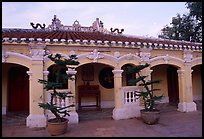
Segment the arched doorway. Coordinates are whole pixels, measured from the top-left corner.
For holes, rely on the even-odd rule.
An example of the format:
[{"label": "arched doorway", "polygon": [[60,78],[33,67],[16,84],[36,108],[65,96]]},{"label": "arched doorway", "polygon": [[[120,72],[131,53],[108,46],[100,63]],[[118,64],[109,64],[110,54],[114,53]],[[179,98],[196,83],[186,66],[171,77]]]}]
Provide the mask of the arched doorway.
[{"label": "arched doorway", "polygon": [[[79,121],[89,120],[93,120],[105,118],[111,118],[113,109],[114,107],[114,75],[112,71],[114,68],[108,65],[100,63],[88,63],[80,66],[76,68],[77,72],[76,79],[76,108],[79,115]],[[79,86],[87,86],[85,85],[92,86],[98,86],[98,87],[100,91],[100,104],[101,110],[97,109],[96,104],[96,97],[94,96],[90,96],[89,98],[88,94],[86,98],[84,95],[81,99],[81,104],[82,108],[80,110],[79,107]]]},{"label": "arched doorway", "polygon": [[169,104],[173,105],[177,105],[179,102],[179,94],[178,81],[178,77],[177,68],[173,66],[168,66],[167,69],[167,76],[168,92],[169,100]]},{"label": "arched doorway", "polygon": [[26,72],[30,70],[26,67],[16,64],[9,64],[8,75],[8,104],[7,111],[10,112],[17,112],[22,111],[29,112],[29,77],[27,73]]},{"label": "arched doorway", "polygon": [[193,99],[194,101],[201,100],[202,100],[202,76],[203,78],[202,73],[203,75],[202,69],[202,65],[197,65],[193,67],[192,68],[193,72],[192,73],[192,83]]},{"label": "arched doorway", "polygon": [[172,65],[162,64],[161,65],[157,65],[151,68],[153,71],[151,76],[153,80],[158,79],[162,80],[161,81],[161,83],[157,85],[155,85],[155,88],[160,88],[161,90],[159,91],[163,93],[165,97],[163,98],[167,98],[162,102],[167,103],[167,102],[171,105],[175,105],[176,107],[179,102],[179,96],[178,79],[178,74],[177,72],[178,68]]}]

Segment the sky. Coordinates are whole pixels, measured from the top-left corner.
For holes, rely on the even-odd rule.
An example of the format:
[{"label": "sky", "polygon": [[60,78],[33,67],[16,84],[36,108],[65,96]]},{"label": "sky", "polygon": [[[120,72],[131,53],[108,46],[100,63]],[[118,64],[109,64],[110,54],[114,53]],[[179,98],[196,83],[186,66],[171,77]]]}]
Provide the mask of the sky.
[{"label": "sky", "polygon": [[178,13],[182,15],[188,13],[189,11],[186,7],[185,2],[2,2],[2,28],[19,28],[32,29],[30,22],[44,24],[47,26],[50,25],[55,14],[60,19],[62,24],[68,26],[73,24],[75,20],[79,21],[80,25],[90,27],[97,17],[98,19],[103,22],[104,28],[110,31],[110,28],[124,29],[123,34],[139,36],[157,37],[160,33],[161,29],[170,24],[173,16],[174,18]]}]

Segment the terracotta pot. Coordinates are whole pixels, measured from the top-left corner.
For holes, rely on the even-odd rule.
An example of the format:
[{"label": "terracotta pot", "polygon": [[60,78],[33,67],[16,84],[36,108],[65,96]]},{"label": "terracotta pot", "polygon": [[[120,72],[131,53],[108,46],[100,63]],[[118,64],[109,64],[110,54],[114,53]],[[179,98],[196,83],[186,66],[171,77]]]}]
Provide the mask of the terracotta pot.
[{"label": "terracotta pot", "polygon": [[54,136],[63,134],[67,131],[68,123],[68,119],[64,118],[65,119],[61,122],[53,122],[53,119],[48,120],[48,124],[47,128],[49,133],[50,133],[50,135]]},{"label": "terracotta pot", "polygon": [[159,110],[147,111],[143,109],[144,110],[140,110],[141,114],[141,117],[144,123],[151,125],[153,124],[157,124],[160,117],[160,113]]}]

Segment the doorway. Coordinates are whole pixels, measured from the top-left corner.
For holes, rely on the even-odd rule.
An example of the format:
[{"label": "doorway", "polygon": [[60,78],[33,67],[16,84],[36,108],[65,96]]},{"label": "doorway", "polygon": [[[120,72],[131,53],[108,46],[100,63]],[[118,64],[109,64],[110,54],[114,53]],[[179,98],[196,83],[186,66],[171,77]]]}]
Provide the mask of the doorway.
[{"label": "doorway", "polygon": [[27,68],[22,66],[16,65],[18,66],[13,66],[9,69],[8,76],[8,112],[18,112],[22,111],[29,112],[29,77],[26,72],[26,71],[30,70]]},{"label": "doorway", "polygon": [[179,94],[178,81],[178,77],[177,68],[172,66],[169,66],[167,69],[167,80],[168,88],[169,104],[172,105],[177,105],[179,102]]}]

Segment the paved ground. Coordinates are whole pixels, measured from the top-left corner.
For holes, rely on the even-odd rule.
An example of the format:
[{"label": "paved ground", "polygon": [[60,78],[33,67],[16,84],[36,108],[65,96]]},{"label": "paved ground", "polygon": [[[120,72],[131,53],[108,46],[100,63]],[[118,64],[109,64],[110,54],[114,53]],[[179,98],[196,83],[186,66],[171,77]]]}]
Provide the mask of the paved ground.
[{"label": "paved ground", "polygon": [[[66,133],[58,137],[202,137],[202,101],[196,102],[198,107],[198,111],[194,112],[190,112],[186,113],[178,112],[175,107],[165,106],[161,107],[161,113],[159,123],[155,125],[147,125],[142,122],[140,118],[136,118],[125,120],[113,120],[110,115],[112,109],[102,109],[102,114],[96,111],[86,112],[88,111],[83,111],[79,113],[80,121],[78,124],[70,124]],[[30,128],[26,127],[22,121],[18,123],[13,124],[8,122],[8,115],[7,118],[2,116],[2,136],[5,137],[51,137],[45,128]],[[101,117],[98,115],[103,115]]]}]

